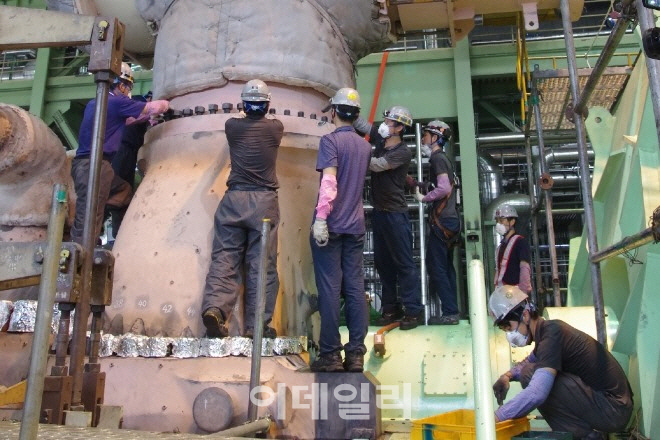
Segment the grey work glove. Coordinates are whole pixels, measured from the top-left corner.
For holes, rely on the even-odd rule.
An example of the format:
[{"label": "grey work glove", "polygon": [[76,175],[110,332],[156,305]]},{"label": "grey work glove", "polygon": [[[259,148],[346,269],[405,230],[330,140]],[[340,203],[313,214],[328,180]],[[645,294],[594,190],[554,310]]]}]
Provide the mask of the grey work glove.
[{"label": "grey work glove", "polygon": [[326,220],[317,218],[314,222],[312,229],[312,233],[317,245],[321,247],[327,245],[329,238],[329,234]]},{"label": "grey work glove", "polygon": [[494,394],[497,401],[498,405],[503,405],[505,399],[509,389],[510,385],[510,380],[508,376],[504,374],[494,383],[493,388]]}]

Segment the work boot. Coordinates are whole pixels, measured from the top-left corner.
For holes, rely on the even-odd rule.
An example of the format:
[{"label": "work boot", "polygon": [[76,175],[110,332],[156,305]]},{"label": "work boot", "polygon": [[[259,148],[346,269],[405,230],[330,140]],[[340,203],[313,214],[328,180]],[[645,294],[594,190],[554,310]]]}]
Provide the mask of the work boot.
[{"label": "work boot", "polygon": [[223,338],[228,336],[228,330],[225,326],[224,319],[221,312],[217,307],[211,307],[204,311],[203,315],[203,322],[207,330],[206,335],[209,338]]},{"label": "work boot", "polygon": [[[277,333],[276,330],[269,326],[265,325],[263,329],[263,338],[271,339],[275,339],[277,337]],[[252,339],[254,336],[254,329],[250,327],[247,327],[244,333],[244,337]]]},{"label": "work boot", "polygon": [[402,330],[408,330],[416,328],[420,324],[422,323],[421,313],[415,315],[409,315],[407,314],[401,319],[399,327]]},{"label": "work boot", "polygon": [[341,355],[338,351],[333,353],[321,354],[317,358],[310,366],[311,371],[316,372],[343,372],[344,368],[342,364],[342,360]]},{"label": "work boot", "polygon": [[364,368],[364,356],[361,352],[357,351],[347,352],[343,364],[344,370],[348,372],[362,372]]},{"label": "work boot", "polygon": [[459,317],[458,313],[453,315],[443,315],[439,317],[435,316],[430,318],[427,325],[455,325],[459,324]]},{"label": "work boot", "polygon": [[400,321],[403,316],[403,312],[399,308],[399,310],[392,312],[383,312],[381,316],[376,320],[376,325],[381,326],[385,326],[395,322]]}]

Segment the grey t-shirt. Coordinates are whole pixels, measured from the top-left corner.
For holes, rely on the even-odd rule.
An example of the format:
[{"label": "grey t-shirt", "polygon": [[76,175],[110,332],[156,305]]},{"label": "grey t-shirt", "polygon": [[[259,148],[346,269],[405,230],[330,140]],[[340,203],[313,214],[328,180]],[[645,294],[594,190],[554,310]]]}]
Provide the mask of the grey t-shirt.
[{"label": "grey t-shirt", "polygon": [[374,171],[371,172],[371,191],[373,208],[378,210],[394,212],[404,212],[408,210],[407,203],[405,197],[405,184],[412,155],[406,144],[402,142],[390,149],[385,149],[383,139],[377,132],[377,127],[373,126],[369,138],[375,141],[376,147],[372,157],[379,158],[383,156],[391,167],[390,169],[378,172]]},{"label": "grey t-shirt", "polygon": [[[430,181],[435,185],[437,185],[437,176],[444,174],[447,174],[450,183],[453,183],[454,173],[452,165],[445,153],[441,150],[435,150],[432,154],[429,160],[430,164],[429,174],[430,172]],[[456,206],[456,188],[452,187],[452,191],[446,204],[440,215],[440,219],[451,218],[458,218],[458,214]],[[433,205],[434,207],[441,201],[436,201]]]},{"label": "grey t-shirt", "polygon": [[279,188],[276,172],[277,153],[283,136],[283,125],[281,121],[264,117],[247,115],[243,118],[229,118],[225,124],[225,129],[230,151],[231,169],[227,185],[239,184],[250,185],[275,189]]}]

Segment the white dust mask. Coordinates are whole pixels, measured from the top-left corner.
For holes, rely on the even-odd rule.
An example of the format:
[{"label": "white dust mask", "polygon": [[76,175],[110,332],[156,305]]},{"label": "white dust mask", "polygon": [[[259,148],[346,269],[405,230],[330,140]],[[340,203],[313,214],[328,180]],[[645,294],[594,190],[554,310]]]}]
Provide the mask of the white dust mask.
[{"label": "white dust mask", "polygon": [[500,235],[504,236],[508,232],[508,228],[503,224],[501,223],[497,223],[495,227],[495,231]]},{"label": "white dust mask", "polygon": [[385,139],[389,137],[390,137],[390,133],[389,126],[384,122],[382,122],[379,127],[378,130],[379,135],[383,138]]}]

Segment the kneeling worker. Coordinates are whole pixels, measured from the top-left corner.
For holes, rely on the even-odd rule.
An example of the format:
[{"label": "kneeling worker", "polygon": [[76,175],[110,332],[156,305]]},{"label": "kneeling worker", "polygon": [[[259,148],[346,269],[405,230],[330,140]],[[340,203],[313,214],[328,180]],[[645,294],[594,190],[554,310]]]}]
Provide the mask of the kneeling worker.
[{"label": "kneeling worker", "polygon": [[[528,357],[505,373],[494,383],[493,388],[498,404],[502,405],[495,412],[496,422],[521,417],[537,408],[553,430],[571,432],[576,439],[606,439],[606,433],[618,431],[625,428],[633,409],[633,393],[623,370],[617,361],[606,348],[590,336],[559,320],[545,320],[539,316],[535,306],[517,286],[504,285],[495,289],[489,300],[489,310],[495,318],[495,325],[507,333],[506,338],[513,347],[520,347],[535,343],[535,347]],[[502,406],[508,390],[510,380],[520,381],[524,390]]]}]

